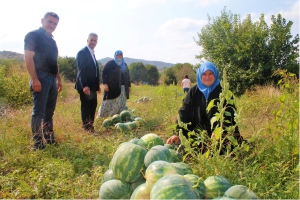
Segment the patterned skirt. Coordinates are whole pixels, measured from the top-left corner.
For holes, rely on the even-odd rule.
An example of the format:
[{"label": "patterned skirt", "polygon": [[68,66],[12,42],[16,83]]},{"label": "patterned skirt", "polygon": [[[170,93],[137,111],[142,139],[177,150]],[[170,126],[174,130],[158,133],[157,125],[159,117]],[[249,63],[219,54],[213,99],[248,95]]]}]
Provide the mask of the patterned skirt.
[{"label": "patterned skirt", "polygon": [[114,99],[104,100],[100,105],[97,117],[104,117],[113,116],[114,114],[118,114],[126,108],[126,102],[127,98],[125,92],[125,87],[123,84],[121,87],[121,92],[120,96]]}]

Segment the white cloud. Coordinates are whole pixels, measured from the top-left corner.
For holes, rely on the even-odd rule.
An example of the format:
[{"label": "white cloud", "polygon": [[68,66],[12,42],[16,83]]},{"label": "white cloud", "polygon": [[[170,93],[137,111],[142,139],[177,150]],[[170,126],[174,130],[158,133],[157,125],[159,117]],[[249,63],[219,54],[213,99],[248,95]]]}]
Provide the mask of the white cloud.
[{"label": "white cloud", "polygon": [[167,22],[159,27],[158,32],[156,35],[158,37],[165,38],[169,40],[183,39],[187,37],[191,37],[201,30],[201,29],[207,22],[204,20],[197,20],[189,18],[176,18],[172,20]]}]

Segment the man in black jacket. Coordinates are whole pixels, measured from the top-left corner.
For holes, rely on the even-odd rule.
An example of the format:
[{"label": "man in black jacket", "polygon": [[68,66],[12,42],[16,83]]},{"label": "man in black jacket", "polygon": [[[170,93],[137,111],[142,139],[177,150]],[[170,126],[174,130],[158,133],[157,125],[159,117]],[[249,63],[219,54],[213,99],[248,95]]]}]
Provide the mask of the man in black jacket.
[{"label": "man in black jacket", "polygon": [[94,128],[93,126],[96,108],[97,106],[97,92],[99,93],[101,92],[100,83],[100,78],[99,67],[96,59],[94,53],[94,49],[97,44],[98,36],[94,33],[90,33],[87,40],[87,46],[79,51],[76,57],[77,68],[78,70],[76,80],[75,88],[80,95],[81,105],[81,114],[82,124],[85,131],[94,132]]}]

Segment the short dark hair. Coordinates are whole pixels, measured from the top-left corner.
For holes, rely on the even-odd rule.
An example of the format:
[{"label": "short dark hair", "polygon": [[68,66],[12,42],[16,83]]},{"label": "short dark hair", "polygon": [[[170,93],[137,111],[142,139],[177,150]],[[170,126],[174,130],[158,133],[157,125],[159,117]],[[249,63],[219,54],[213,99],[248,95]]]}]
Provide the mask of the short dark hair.
[{"label": "short dark hair", "polygon": [[52,12],[47,12],[46,14],[45,12],[44,19],[48,17],[49,16],[51,16],[59,20],[59,17],[56,13]]},{"label": "short dark hair", "polygon": [[88,39],[90,36],[94,36],[98,38],[98,35],[95,33],[91,32],[90,34],[89,32]]},{"label": "short dark hair", "polygon": [[185,75],[185,78],[188,78],[188,75]]}]

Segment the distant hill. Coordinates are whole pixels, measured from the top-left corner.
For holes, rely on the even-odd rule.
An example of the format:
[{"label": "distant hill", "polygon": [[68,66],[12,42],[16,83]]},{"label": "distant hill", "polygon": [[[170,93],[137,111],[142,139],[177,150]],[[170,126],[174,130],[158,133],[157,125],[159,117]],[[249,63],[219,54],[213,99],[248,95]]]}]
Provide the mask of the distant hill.
[{"label": "distant hill", "polygon": [[15,59],[20,61],[24,61],[24,55],[19,53],[8,51],[7,51],[3,50],[5,51],[0,51],[0,59],[6,58],[7,59]]},{"label": "distant hill", "polygon": [[[159,70],[164,68],[168,68],[174,66],[175,64],[163,62],[161,61],[150,61],[141,59],[137,59],[126,57],[124,57],[125,62],[129,65],[134,62],[142,62],[144,65],[149,64],[156,66],[158,69]],[[5,51],[0,51],[0,59],[4,58],[11,59],[16,59],[20,61],[24,61],[24,55],[22,54],[10,51],[7,51],[3,50]],[[97,61],[101,62],[104,65],[107,61],[112,59],[114,58],[107,57],[105,58],[103,58]]]},{"label": "distant hill", "polygon": [[[136,59],[132,58],[124,57],[125,63],[126,61],[127,65],[129,65],[134,62],[141,62],[145,65],[148,64],[155,65],[159,70],[164,68],[168,68],[174,66],[175,64],[163,62],[161,61],[149,61],[141,59]],[[108,61],[114,58],[107,57],[105,58],[103,58],[99,60],[102,64],[103,65]]]}]

